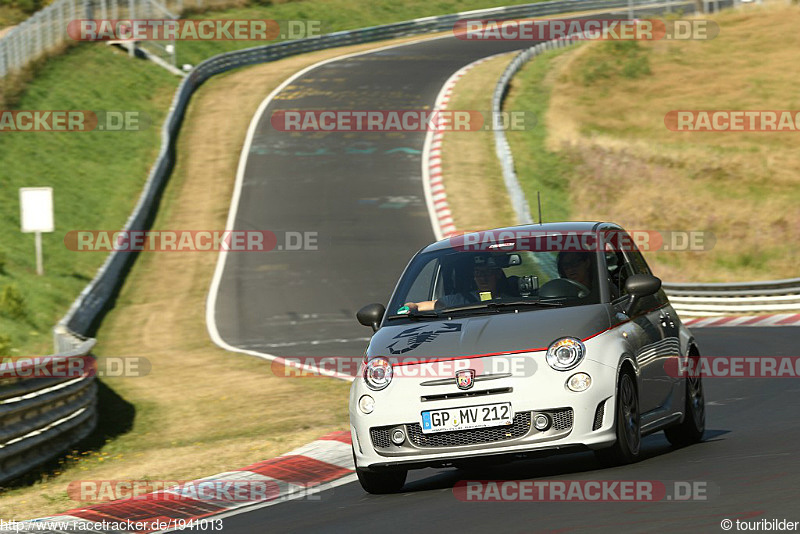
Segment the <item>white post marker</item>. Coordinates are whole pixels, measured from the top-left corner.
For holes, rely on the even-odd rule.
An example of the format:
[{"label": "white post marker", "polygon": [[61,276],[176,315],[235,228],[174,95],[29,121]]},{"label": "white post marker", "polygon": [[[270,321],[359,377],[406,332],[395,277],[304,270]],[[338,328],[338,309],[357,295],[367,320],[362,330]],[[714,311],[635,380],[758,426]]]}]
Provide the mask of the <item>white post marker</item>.
[{"label": "white post marker", "polygon": [[31,188],[20,188],[21,224],[21,232],[26,233],[35,233],[36,264],[38,276],[44,275],[43,266],[41,232],[54,232],[53,197],[52,187],[33,187]]}]

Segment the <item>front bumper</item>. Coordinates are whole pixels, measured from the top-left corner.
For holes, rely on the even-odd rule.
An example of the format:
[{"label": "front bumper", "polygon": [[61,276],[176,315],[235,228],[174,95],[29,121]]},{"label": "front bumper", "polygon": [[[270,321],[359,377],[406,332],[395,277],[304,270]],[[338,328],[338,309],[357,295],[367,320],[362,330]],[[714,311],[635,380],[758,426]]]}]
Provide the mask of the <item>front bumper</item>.
[{"label": "front bumper", "polygon": [[[607,447],[615,441],[614,420],[614,402],[617,380],[616,368],[587,358],[576,368],[565,372],[555,371],[546,364],[544,352],[534,352],[519,355],[495,356],[455,361],[458,369],[469,368],[476,369],[478,377],[488,375],[496,378],[476,382],[471,389],[464,391],[458,389],[455,384],[423,385],[427,382],[442,382],[443,376],[425,376],[425,369],[419,364],[403,366],[403,376],[396,376],[386,389],[379,391],[369,389],[362,378],[357,378],[352,385],[349,406],[352,437],[357,465],[363,468],[397,465],[416,467],[428,465],[447,465],[451,462],[504,455]],[[514,425],[508,426],[427,434],[421,432],[421,411],[465,407],[509,401],[515,414]],[[568,378],[578,372],[588,373],[592,379],[592,387],[578,394],[566,388]],[[359,398],[367,394],[373,396],[375,407],[371,414],[363,414],[358,406]],[[551,417],[552,425],[544,431],[538,430],[531,424],[536,415],[543,413]],[[393,443],[389,437],[393,429],[402,429],[406,439],[399,445]],[[493,372],[512,369],[511,373]]]}]

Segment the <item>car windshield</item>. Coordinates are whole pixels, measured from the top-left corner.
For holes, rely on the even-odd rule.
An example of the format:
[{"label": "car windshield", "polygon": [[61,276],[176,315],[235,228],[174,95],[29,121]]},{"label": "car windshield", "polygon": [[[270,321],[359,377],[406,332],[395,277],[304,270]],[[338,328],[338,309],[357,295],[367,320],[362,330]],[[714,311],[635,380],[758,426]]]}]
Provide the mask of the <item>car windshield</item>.
[{"label": "car windshield", "polygon": [[394,293],[388,312],[389,318],[410,317],[437,317],[444,312],[474,313],[499,312],[505,309],[512,309],[595,304],[600,302],[595,253],[587,252],[480,251],[475,252],[447,249],[420,254],[409,266]]}]

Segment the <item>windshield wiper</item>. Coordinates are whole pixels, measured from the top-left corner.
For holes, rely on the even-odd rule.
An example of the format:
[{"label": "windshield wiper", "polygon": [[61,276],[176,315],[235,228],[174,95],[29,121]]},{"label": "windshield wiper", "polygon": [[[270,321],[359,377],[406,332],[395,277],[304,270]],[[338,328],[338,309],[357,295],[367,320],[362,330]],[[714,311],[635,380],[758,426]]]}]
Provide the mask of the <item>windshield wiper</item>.
[{"label": "windshield wiper", "polygon": [[548,307],[560,307],[564,306],[563,302],[557,301],[550,301],[534,300],[524,301],[487,301],[470,305],[448,308],[441,310],[441,313],[446,313],[479,310],[495,310],[502,307],[539,306]]},{"label": "windshield wiper", "polygon": [[417,310],[404,314],[397,314],[388,316],[387,319],[410,318],[412,319],[417,318],[435,318],[440,316],[440,312],[432,310],[428,310],[422,311]]}]

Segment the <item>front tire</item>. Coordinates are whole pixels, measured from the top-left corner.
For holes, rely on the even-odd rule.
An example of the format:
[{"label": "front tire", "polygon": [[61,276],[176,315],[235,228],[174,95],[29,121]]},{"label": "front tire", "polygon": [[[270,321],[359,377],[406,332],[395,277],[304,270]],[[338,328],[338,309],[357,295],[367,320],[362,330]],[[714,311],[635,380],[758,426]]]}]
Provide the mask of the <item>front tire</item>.
[{"label": "front tire", "polygon": [[[684,447],[701,441],[705,430],[705,417],[704,394],[701,376],[690,376],[686,378],[686,391],[684,419],[682,423],[676,426],[665,429],[665,435],[668,441],[675,447]],[[696,364],[693,369],[699,369]]]},{"label": "front tire", "polygon": [[616,440],[613,446],[605,449],[596,450],[595,454],[602,463],[608,465],[621,465],[636,462],[640,459],[641,431],[638,393],[635,384],[634,378],[630,372],[624,372],[619,376],[616,403],[616,421],[615,425],[616,431]]},{"label": "front tire", "polygon": [[358,479],[363,489],[370,494],[389,494],[399,492],[403,487],[405,483],[407,475],[407,469],[395,468],[365,469],[357,466],[354,453],[353,453],[355,468]]}]

